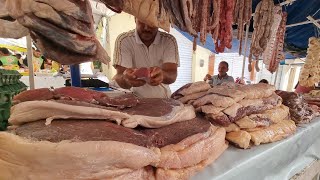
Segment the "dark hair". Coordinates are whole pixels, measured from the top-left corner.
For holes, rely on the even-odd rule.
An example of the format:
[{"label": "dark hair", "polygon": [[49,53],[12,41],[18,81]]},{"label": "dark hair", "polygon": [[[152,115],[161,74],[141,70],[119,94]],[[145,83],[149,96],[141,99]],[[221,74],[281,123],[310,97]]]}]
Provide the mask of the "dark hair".
[{"label": "dark hair", "polygon": [[258,82],[260,83],[264,83],[269,84],[269,83],[266,79],[262,79]]},{"label": "dark hair", "polygon": [[21,54],[15,54],[16,58],[20,59],[22,56]]},{"label": "dark hair", "polygon": [[221,61],[220,63],[224,63],[227,67],[228,68],[229,68],[229,64],[225,61]]},{"label": "dark hair", "polygon": [[9,51],[7,48],[0,48],[0,51],[4,54],[6,55],[11,53]]}]

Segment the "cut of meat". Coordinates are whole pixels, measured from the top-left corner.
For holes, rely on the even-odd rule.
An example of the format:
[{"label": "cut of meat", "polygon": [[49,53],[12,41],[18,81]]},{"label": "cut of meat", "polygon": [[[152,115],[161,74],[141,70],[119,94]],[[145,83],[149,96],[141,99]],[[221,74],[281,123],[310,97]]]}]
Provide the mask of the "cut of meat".
[{"label": "cut of meat", "polygon": [[259,106],[263,106],[263,100],[261,99],[244,99],[238,102],[238,103],[242,105],[244,107],[253,106],[257,106],[255,107]]},{"label": "cut of meat", "polygon": [[134,71],[134,75],[139,79],[144,78],[148,79],[146,78],[150,78],[150,72],[148,68],[138,68],[140,69],[137,69]]},{"label": "cut of meat", "polygon": [[137,105],[139,101],[133,94],[127,94],[113,97],[109,97],[104,93],[87,89],[75,87],[63,87],[52,90],[45,88],[38,89],[25,91],[15,96],[14,100],[16,103],[28,101],[45,100],[71,100],[80,102],[85,102],[97,105],[117,107],[121,109],[128,107],[132,107]]},{"label": "cut of meat", "polygon": [[5,20],[0,19],[0,24],[2,28],[0,29],[0,33],[2,38],[21,38],[28,35],[29,34],[29,30],[16,21],[13,22]]},{"label": "cut of meat", "polygon": [[57,143],[66,140],[73,142],[96,141],[115,141],[129,143],[145,147],[150,147],[151,145],[148,140],[148,136],[133,129],[123,127],[123,126],[108,122],[99,120],[58,120],[54,121],[49,125],[45,125],[45,120],[39,120],[41,121],[30,122],[18,127],[14,130],[15,134],[19,136],[38,141],[48,141]]},{"label": "cut of meat", "polygon": [[192,84],[193,83],[187,83],[189,84],[185,84],[185,85],[181,87],[173,93],[172,92],[171,98],[176,99],[183,97],[182,93],[181,95],[182,90],[189,88]]},{"label": "cut of meat", "polygon": [[210,94],[196,100],[193,104],[195,107],[199,107],[204,105],[211,104],[217,107],[227,108],[228,107],[232,106],[235,102],[232,98],[223,96],[221,96],[214,94]]},{"label": "cut of meat", "polygon": [[283,120],[276,124],[274,124],[269,127],[268,127],[258,130],[251,132],[250,133],[252,142],[256,145],[260,145],[262,143],[268,143],[278,141],[283,139],[295,133],[296,129],[296,125],[295,125],[294,121],[290,120]]},{"label": "cut of meat", "polygon": [[69,0],[58,1],[46,0],[39,0],[35,1],[31,0],[11,0],[6,2],[6,9],[11,17],[15,19],[26,28],[20,28],[17,26],[19,32],[27,28],[37,47],[46,57],[59,62],[62,64],[77,64],[89,61],[98,60],[106,64],[111,60],[95,36],[94,25],[94,20],[92,14],[91,6],[88,0],[79,1]]},{"label": "cut of meat", "polygon": [[[225,145],[225,136],[226,132],[224,128],[218,128],[212,126],[208,132],[196,134],[185,139],[179,143],[166,146],[160,149],[161,152],[160,161],[152,165],[158,168],[175,169],[179,169],[188,167],[193,166],[199,163],[204,160],[213,153],[220,152],[222,147],[221,146]],[[220,149],[217,149],[218,146]]]},{"label": "cut of meat", "polygon": [[129,143],[145,147],[163,147],[171,144],[175,144],[192,135],[199,133],[204,133],[208,131],[210,127],[210,122],[200,117],[187,121],[176,123],[159,128],[153,129],[142,128],[134,129],[127,128],[110,122],[95,120],[55,120],[49,125],[45,125],[45,120],[42,120],[34,122],[30,122],[16,128],[14,132],[21,137],[39,141],[59,142],[65,140],[73,142],[94,141],[115,141]]},{"label": "cut of meat", "polygon": [[121,124],[126,127],[134,128],[139,125],[151,128],[156,128],[182,121],[193,119],[195,116],[194,108],[191,106],[185,106],[178,101],[170,99],[141,99],[140,104],[134,107],[125,109],[121,111],[116,111],[92,107],[77,106],[59,103],[52,101],[30,101],[21,103],[16,105],[11,108],[11,115],[9,119],[10,124],[14,125],[18,125],[29,122],[46,119],[48,124],[50,124],[52,120],[57,119],[97,119],[115,121],[119,124]]},{"label": "cut of meat", "polygon": [[126,119],[121,123],[126,127],[135,127],[138,125],[151,128],[157,128],[178,122],[188,120],[195,118],[195,112],[193,107],[189,105],[184,105],[180,102],[172,99],[163,99],[150,98],[146,99],[139,99],[139,105],[131,108],[124,109],[123,112],[131,115],[133,117]]},{"label": "cut of meat", "polygon": [[39,88],[41,89],[36,89],[32,90],[24,91],[15,96],[14,95],[13,101],[15,101],[17,103],[28,101],[39,100],[49,100],[54,98],[54,92],[47,88]]},{"label": "cut of meat", "polygon": [[176,123],[166,126],[160,128],[152,129],[144,129],[139,131],[144,134],[150,139],[152,146],[159,147],[161,148],[167,145],[172,144],[176,144],[180,142],[182,140],[195,134],[200,133],[204,133],[208,131],[210,127],[210,122],[206,120],[202,117],[197,117],[193,119],[186,121]]},{"label": "cut of meat", "polygon": [[275,91],[275,87],[271,85],[263,83],[259,83],[257,84],[248,85],[240,86],[237,89],[245,93],[246,95],[245,99],[257,99],[270,97]]},{"label": "cut of meat", "polygon": [[234,88],[230,88],[223,86],[214,86],[214,87],[208,90],[208,93],[216,94],[224,96],[227,96],[232,98],[237,102],[241,100],[245,97],[247,96],[246,93],[243,92],[235,89]]},{"label": "cut of meat", "polygon": [[302,96],[294,92],[279,91],[275,92],[280,96],[282,97],[284,105],[289,107],[290,116],[292,120],[299,124],[300,123],[309,123],[314,117],[319,116],[319,113],[318,113],[310,107],[302,97]]},{"label": "cut of meat", "polygon": [[241,130],[241,131],[227,133],[226,138],[227,140],[236,146],[241,148],[246,149],[250,147],[250,144],[251,136],[248,132],[244,131]]},{"label": "cut of meat", "polygon": [[210,157],[208,157],[199,163],[193,166],[179,169],[171,169],[157,168],[156,173],[156,179],[158,180],[177,179],[188,179],[194,175],[198,172],[202,171],[204,168],[212,163],[228,148],[228,144],[226,143],[218,143],[214,148],[214,149],[213,153],[208,156]]},{"label": "cut of meat", "polygon": [[218,114],[224,110],[226,108],[215,107],[217,106],[211,105],[204,105],[200,107],[202,112],[206,114],[211,114],[215,115]]},{"label": "cut of meat", "polygon": [[59,98],[57,99],[68,99],[82,101],[91,103],[95,101],[95,98],[93,97],[101,98],[106,97],[106,94],[98,91],[94,91],[89,89],[85,89],[76,87],[64,87],[60,88],[54,89],[55,96]]},{"label": "cut of meat", "polygon": [[[123,1],[123,11],[132,15],[139,19],[141,21],[153,27],[159,27],[167,31],[168,33],[170,30],[170,21],[169,15],[167,12],[160,9],[162,3],[161,0],[125,0],[127,1]],[[181,14],[178,11],[179,15]]]},{"label": "cut of meat", "polygon": [[232,132],[239,131],[240,130],[239,126],[238,126],[234,123],[232,123],[228,126],[223,128],[227,131],[225,132]]},{"label": "cut of meat", "polygon": [[241,105],[242,104],[236,103],[226,109],[222,111],[224,112],[224,113],[230,117],[234,118],[239,114],[240,113],[238,112],[242,110],[240,109],[244,107]]},{"label": "cut of meat", "polygon": [[187,95],[182,97],[178,99],[179,101],[185,104],[186,103],[191,100],[195,100],[201,97],[202,97],[208,93],[204,91],[205,92],[200,92]]},{"label": "cut of meat", "polygon": [[137,105],[139,102],[138,98],[132,94],[131,93],[127,93],[129,94],[126,94],[114,97],[109,97],[105,96],[105,97],[98,96],[94,96],[94,98],[100,105],[111,106],[116,107],[120,109],[124,109],[124,108],[137,106]]},{"label": "cut of meat", "polygon": [[274,109],[264,111],[263,114],[264,115],[269,119],[270,119],[272,123],[278,123],[280,121],[289,117],[289,108],[287,106],[281,105],[280,107],[272,108]]},{"label": "cut of meat", "polygon": [[0,175],[0,179],[31,179],[53,179],[106,179],[129,173],[149,165],[155,163],[159,160],[160,152],[158,148],[150,149],[132,144],[113,141],[97,141],[75,142],[65,142],[53,143],[46,141],[40,141],[36,142],[5,132],[0,132],[0,169],[3,171]]},{"label": "cut of meat", "polygon": [[207,83],[203,81],[200,81],[193,83],[188,87],[186,87],[182,89],[177,93],[180,94],[184,96],[195,93],[206,91],[209,89],[210,89],[210,85]]},{"label": "cut of meat", "polygon": [[210,122],[218,124],[225,127],[231,124],[230,120],[226,114],[225,116],[225,114],[221,112],[217,114],[206,114],[206,117]]},{"label": "cut of meat", "polygon": [[112,180],[126,180],[124,179],[133,180],[155,180],[154,170],[152,166],[146,166],[146,167],[133,171],[129,173],[124,174],[116,177],[112,177]]},{"label": "cut of meat", "polygon": [[257,123],[253,120],[251,119],[247,116],[244,117],[239,120],[235,122],[241,129],[253,128],[257,127]]}]

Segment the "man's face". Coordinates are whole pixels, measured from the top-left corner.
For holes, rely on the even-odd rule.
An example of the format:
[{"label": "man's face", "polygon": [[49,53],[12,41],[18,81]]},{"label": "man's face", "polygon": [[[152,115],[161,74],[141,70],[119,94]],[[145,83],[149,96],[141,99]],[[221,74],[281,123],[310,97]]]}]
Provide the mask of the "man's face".
[{"label": "man's face", "polygon": [[145,24],[137,19],[136,20],[136,29],[141,40],[144,41],[150,41],[154,40],[155,37],[158,31],[158,28],[156,27],[151,27]]},{"label": "man's face", "polygon": [[41,55],[40,51],[34,50],[33,51],[33,55],[36,57],[40,57]]},{"label": "man's face", "polygon": [[223,63],[220,63],[218,67],[219,75],[222,76],[227,75],[225,74],[229,71],[228,70],[227,64]]}]

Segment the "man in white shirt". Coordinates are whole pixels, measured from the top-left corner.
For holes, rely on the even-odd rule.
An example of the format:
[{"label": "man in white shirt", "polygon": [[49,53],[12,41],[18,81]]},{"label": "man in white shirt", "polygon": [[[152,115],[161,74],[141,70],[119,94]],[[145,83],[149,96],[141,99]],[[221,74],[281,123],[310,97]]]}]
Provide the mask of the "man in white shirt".
[{"label": "man in white shirt", "polygon": [[[113,78],[121,88],[127,89],[131,89],[137,96],[147,98],[170,98],[171,93],[169,85],[175,82],[177,75],[177,68],[179,65],[179,59],[177,43],[174,37],[167,33],[158,31],[158,28],[148,26],[137,19],[136,20],[136,29],[119,35],[116,41],[114,56],[114,66],[118,72]],[[134,74],[137,68],[149,67],[150,75],[150,80],[147,81],[137,78]]]},{"label": "man in white shirt", "polygon": [[218,70],[219,74],[214,76],[212,76],[209,74],[206,75],[204,79],[204,81],[205,81],[209,80],[209,84],[216,85],[220,85],[224,82],[234,82],[234,78],[232,76],[228,76],[228,74],[227,74],[229,66],[227,62],[226,61],[222,61],[219,63]]}]

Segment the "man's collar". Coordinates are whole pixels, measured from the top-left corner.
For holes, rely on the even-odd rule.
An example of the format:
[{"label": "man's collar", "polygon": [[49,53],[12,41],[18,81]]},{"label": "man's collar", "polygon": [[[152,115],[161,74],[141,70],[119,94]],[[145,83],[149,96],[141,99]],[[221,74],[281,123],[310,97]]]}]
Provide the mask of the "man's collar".
[{"label": "man's collar", "polygon": [[[135,31],[135,40],[137,44],[144,44],[140,38],[138,34],[136,28]],[[155,44],[156,45],[160,43],[160,32],[158,31],[156,36],[152,44]]]},{"label": "man's collar", "polygon": [[219,73],[217,77],[220,79],[224,79],[228,78],[228,74],[226,72],[226,75],[220,78],[220,77]]}]

